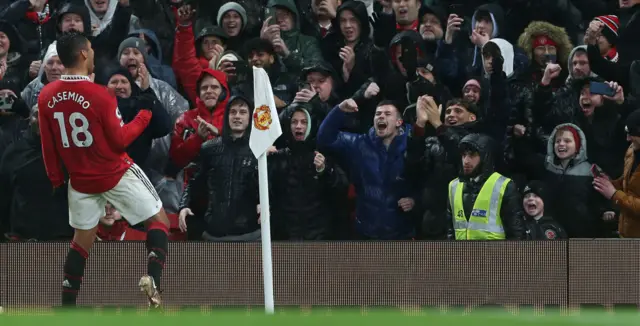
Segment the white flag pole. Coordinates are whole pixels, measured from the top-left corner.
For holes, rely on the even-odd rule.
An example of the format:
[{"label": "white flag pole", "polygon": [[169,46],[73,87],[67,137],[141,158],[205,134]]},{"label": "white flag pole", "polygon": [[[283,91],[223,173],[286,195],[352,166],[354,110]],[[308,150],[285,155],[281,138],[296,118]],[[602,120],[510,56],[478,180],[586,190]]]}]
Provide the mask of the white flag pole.
[{"label": "white flag pole", "polygon": [[263,265],[264,296],[265,306],[265,312],[268,314],[274,314],[274,300],[273,277],[272,254],[270,224],[270,211],[268,185],[267,156],[267,151],[258,158],[259,187],[260,207],[261,213],[260,217],[261,223],[262,259]]}]

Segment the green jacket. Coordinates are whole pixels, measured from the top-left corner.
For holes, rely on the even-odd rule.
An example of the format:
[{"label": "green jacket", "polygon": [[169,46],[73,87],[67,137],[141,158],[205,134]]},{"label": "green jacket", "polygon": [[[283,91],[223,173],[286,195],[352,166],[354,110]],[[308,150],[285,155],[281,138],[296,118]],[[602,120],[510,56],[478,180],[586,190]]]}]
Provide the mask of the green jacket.
[{"label": "green jacket", "polygon": [[300,32],[300,22],[301,18],[293,0],[269,0],[267,7],[271,8],[276,7],[281,7],[286,9],[293,13],[295,21],[295,25],[293,29],[289,31],[281,31],[281,36],[290,52],[289,56],[281,58],[288,72],[297,75],[300,73],[303,68],[317,62],[323,61],[322,55],[320,50],[319,43],[316,39],[310,36],[304,35]]}]

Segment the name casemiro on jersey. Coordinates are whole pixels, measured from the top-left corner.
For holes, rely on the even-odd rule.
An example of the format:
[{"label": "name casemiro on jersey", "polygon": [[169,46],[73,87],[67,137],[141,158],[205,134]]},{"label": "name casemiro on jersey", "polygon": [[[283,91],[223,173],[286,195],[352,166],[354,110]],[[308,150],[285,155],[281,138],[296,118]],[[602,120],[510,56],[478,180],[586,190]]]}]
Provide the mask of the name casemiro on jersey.
[{"label": "name casemiro on jersey", "polygon": [[75,92],[67,91],[62,91],[64,92],[59,92],[54,95],[48,102],[48,107],[53,108],[57,104],[61,102],[69,101],[73,101],[79,104],[85,110],[92,106],[89,101],[85,100],[84,96],[81,95]]}]

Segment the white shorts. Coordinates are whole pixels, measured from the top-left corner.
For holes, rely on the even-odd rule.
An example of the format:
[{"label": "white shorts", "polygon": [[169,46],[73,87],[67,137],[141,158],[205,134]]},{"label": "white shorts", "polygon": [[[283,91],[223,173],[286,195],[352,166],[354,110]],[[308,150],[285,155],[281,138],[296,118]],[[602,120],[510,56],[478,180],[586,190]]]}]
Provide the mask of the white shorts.
[{"label": "white shorts", "polygon": [[144,173],[135,163],[125,173],[115,187],[110,190],[103,193],[93,194],[86,194],[74,190],[71,183],[69,183],[68,191],[69,223],[73,228],[83,230],[89,230],[98,225],[99,219],[105,215],[105,205],[109,202],[130,224],[135,225],[148,219],[158,213],[162,207],[162,203],[156,191]]}]

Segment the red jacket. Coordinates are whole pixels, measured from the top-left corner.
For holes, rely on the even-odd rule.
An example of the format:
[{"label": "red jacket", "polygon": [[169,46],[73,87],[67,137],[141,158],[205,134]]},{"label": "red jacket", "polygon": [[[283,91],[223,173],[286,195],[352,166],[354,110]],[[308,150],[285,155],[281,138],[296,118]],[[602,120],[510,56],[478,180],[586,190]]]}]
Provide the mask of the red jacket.
[{"label": "red jacket", "polygon": [[[201,146],[204,141],[196,132],[198,124],[196,118],[199,116],[216,127],[222,133],[225,110],[229,97],[230,92],[226,80],[226,76],[223,72],[207,68],[203,70],[201,76],[196,80],[196,84],[206,75],[211,75],[219,81],[227,94],[226,98],[218,102],[212,113],[207,109],[199,98],[196,99],[196,108],[185,112],[179,117],[175,124],[171,140],[171,144],[169,154],[172,161],[178,168],[184,168],[197,157]],[[209,139],[214,138],[210,135]]]},{"label": "red jacket", "polygon": [[196,55],[195,40],[192,25],[184,26],[178,24],[175,35],[172,67],[176,76],[178,83],[182,85],[187,96],[192,102],[196,102],[198,96],[198,92],[196,88],[196,82],[204,70],[209,68],[209,61],[204,58],[198,58]]}]

